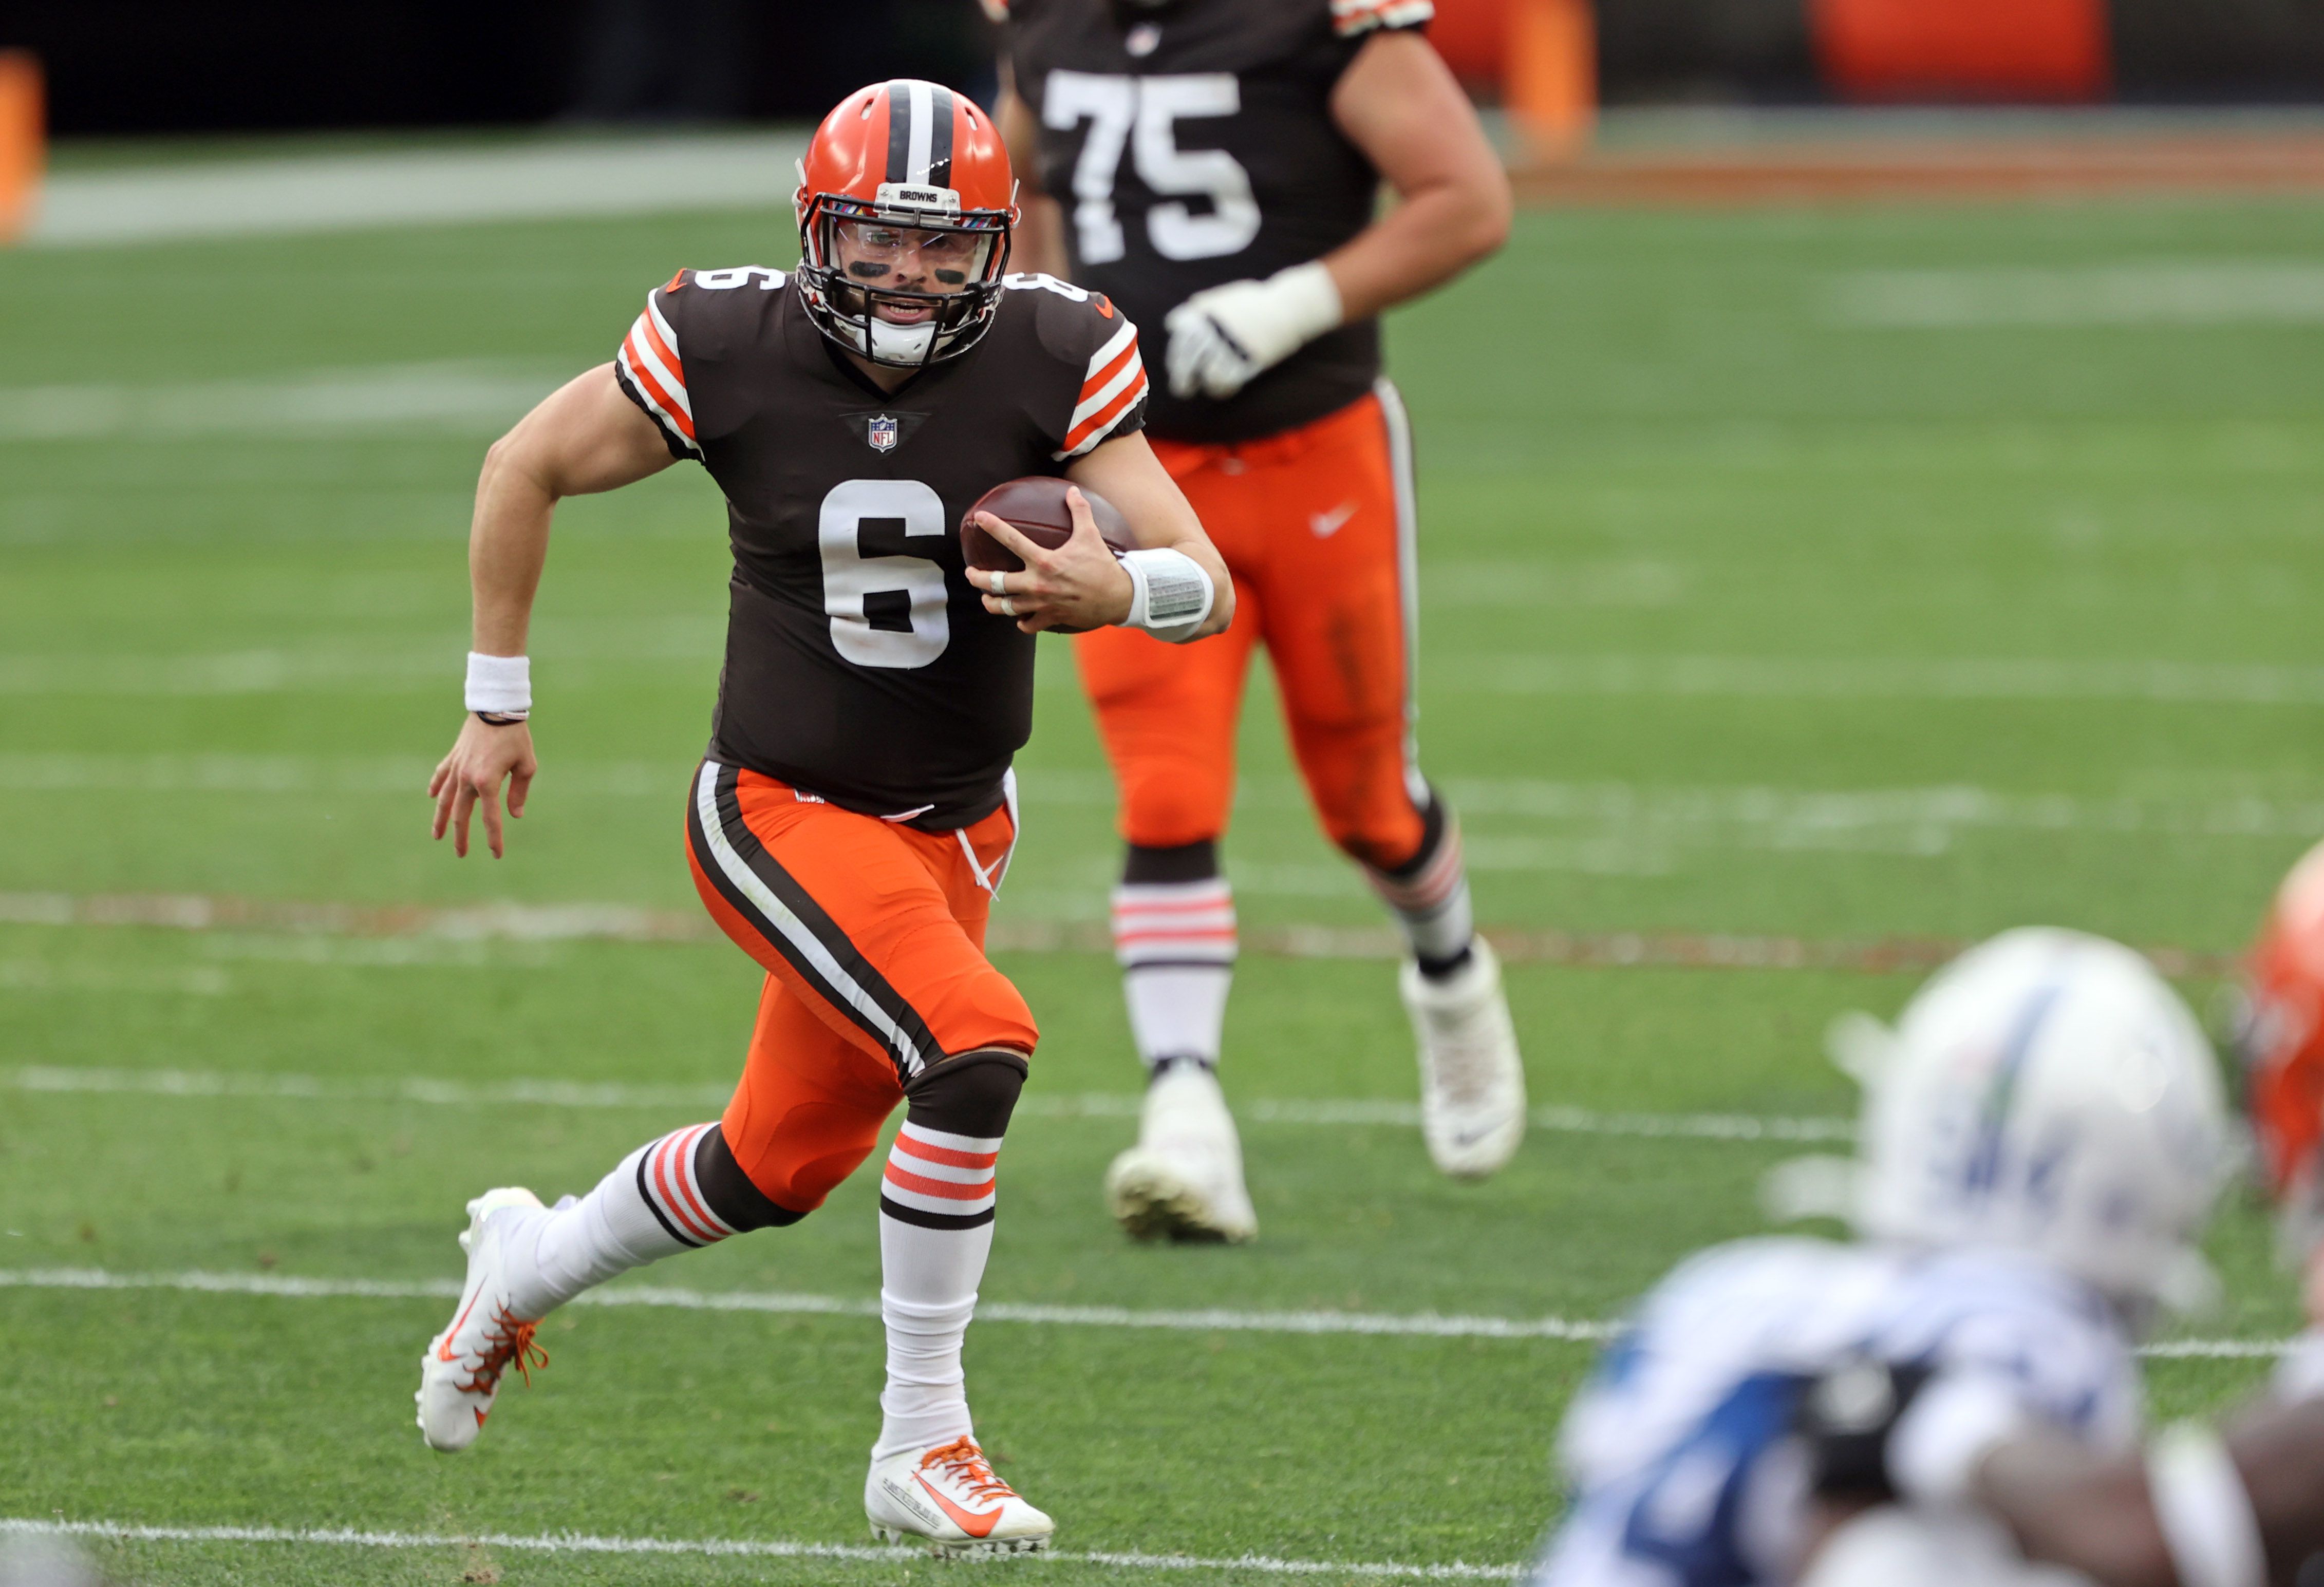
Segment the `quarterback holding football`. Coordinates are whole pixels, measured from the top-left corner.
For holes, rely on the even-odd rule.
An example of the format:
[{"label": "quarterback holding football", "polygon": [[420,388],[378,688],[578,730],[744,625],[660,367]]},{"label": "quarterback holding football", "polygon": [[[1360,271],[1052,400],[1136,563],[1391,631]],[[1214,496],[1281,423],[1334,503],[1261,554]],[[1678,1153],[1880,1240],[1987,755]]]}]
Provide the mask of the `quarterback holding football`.
[{"label": "quarterback holding football", "polygon": [[[466,723],[434,778],[435,828],[465,855],[472,815],[502,853],[501,786],[517,817],[536,771],[526,632],[558,500],[628,484],[682,460],[701,463],[724,491],[733,559],[728,635],[709,746],[686,798],[687,844],[698,892],[715,919],[767,973],[741,1080],[724,1115],[641,1144],[585,1195],[545,1208],[529,1189],[494,1188],[469,1203],[467,1283],[451,1321],[423,1356],[419,1422],[430,1446],[458,1451],[477,1438],[505,1373],[539,1366],[538,1321],[583,1290],[660,1258],[806,1217],[868,1156],[899,1102],[906,1117],[883,1167],[878,1220],[888,1370],[864,1498],[874,1532],[956,1554],[1044,1549],[1053,1522],[998,1477],[977,1444],[964,1391],[961,1349],[993,1236],[996,1160],[1038,1035],[1022,996],[983,955],[984,927],[1018,834],[1011,758],[1030,731],[1034,632],[1130,623],[1174,644],[1222,630],[1234,612],[1231,581],[1141,432],[1148,388],[1135,326],[1102,294],[1007,269],[1017,210],[1008,152],[984,111],[936,84],[899,78],[851,94],[821,124],[800,169],[798,268],[682,270],[650,295],[615,357],[554,392],[491,449],[479,484],[470,548],[475,610]],[[1047,547],[986,512],[973,527],[1015,555],[1016,571],[971,567],[961,552],[962,518],[994,487],[1026,475],[1061,477],[1118,508],[1132,549],[1109,549],[1078,487],[1063,491],[1071,532]]]}]

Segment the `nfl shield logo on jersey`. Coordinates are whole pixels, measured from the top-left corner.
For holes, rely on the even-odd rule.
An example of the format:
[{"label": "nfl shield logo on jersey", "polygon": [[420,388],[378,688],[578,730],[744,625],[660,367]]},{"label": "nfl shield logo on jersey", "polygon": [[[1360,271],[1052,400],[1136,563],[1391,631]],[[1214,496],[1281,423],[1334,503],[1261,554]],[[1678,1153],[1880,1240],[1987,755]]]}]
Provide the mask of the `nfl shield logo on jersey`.
[{"label": "nfl shield logo on jersey", "polygon": [[899,423],[891,415],[881,414],[868,420],[867,442],[874,450],[884,452],[893,450],[899,442]]}]

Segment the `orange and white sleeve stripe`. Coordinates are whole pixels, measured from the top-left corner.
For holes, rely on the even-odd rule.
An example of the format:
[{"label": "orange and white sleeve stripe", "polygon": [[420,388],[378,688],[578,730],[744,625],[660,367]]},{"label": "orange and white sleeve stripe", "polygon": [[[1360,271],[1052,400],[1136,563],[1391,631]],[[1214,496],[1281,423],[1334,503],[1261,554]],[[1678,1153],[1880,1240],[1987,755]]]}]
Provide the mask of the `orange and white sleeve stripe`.
[{"label": "orange and white sleeve stripe", "polygon": [[639,316],[617,354],[616,364],[632,389],[663,429],[696,457],[700,456],[676,333],[650,293],[644,312]]},{"label": "orange and white sleeve stripe", "polygon": [[1434,15],[1434,0],[1330,0],[1334,32],[1341,37],[1353,37],[1378,27],[1398,28],[1413,26],[1429,22]]},{"label": "orange and white sleeve stripe", "polygon": [[1136,328],[1125,318],[1118,331],[1091,358],[1076,404],[1067,422],[1064,444],[1053,456],[1060,461],[1082,455],[1109,438],[1120,420],[1148,394],[1148,381],[1138,349]]}]

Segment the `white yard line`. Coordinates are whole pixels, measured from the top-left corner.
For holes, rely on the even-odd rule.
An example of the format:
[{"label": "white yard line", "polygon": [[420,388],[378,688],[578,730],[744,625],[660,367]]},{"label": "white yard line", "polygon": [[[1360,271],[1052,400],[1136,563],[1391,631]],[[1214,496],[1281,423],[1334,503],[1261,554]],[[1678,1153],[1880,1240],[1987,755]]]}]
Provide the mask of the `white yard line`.
[{"label": "white yard line", "polygon": [[[438,1533],[239,1526],[165,1527],[116,1522],[0,1518],[0,1536],[52,1536],[132,1542],[252,1543],[364,1547],[401,1550],[477,1547],[548,1554],[814,1559],[896,1564],[923,1557],[905,1548],[762,1539],[626,1537],[575,1534]],[[1274,1575],[1417,1580],[1508,1580],[1521,1573],[1522,1565],[1410,1564],[1385,1562],[1289,1559],[1253,1555],[1227,1558],[1109,1551],[1057,1551],[1019,1557],[1025,1565],[1039,1561],[1161,1572],[1245,1572]]]},{"label": "white yard line", "polygon": [[[189,894],[78,895],[0,892],[0,924],[46,927],[131,927],[244,934],[247,947],[235,956],[265,957],[260,936],[484,942],[706,942],[720,940],[716,927],[701,912],[617,904],[526,904],[505,900],[467,906],[370,905]],[[1674,967],[1905,973],[1933,970],[1970,946],[1966,940],[1935,937],[1826,938],[1711,933],[1574,932],[1487,927],[1484,933],[1506,962],[1600,967]],[[1301,959],[1397,960],[1405,951],[1398,935],[1386,927],[1308,925],[1245,927],[1240,940],[1246,952]],[[1018,917],[993,922],[986,944],[995,953],[1109,952],[1111,945],[1102,921]],[[2142,950],[2169,976],[2205,976],[2236,973],[2237,955],[2150,944]]]},{"label": "white yard line", "polygon": [[[1218,1308],[1151,1309],[981,1302],[976,1315],[983,1322],[1141,1330],[1599,1342],[1618,1331],[1617,1324],[1550,1317],[1531,1318]],[[161,1290],[306,1299],[447,1299],[461,1293],[457,1280],[390,1281],[210,1272],[122,1274],[98,1269],[0,1269],[0,1288],[57,1290]],[[573,1305],[878,1318],[879,1301],[811,1295],[745,1291],[706,1291],[660,1286],[619,1286],[586,1292]]]},{"label": "white yard line", "polygon": [[[1471,827],[1490,817],[1489,831],[1469,833],[1470,857],[1481,869],[1541,869],[1541,844],[1609,844],[1629,849],[1680,845],[1933,854],[1948,851],[1964,832],[1990,831],[2275,840],[2324,833],[2324,798],[2113,796],[2003,790],[1966,784],[1836,789],[1474,777],[1448,780],[1443,787]],[[0,755],[0,791],[262,794],[377,794],[418,797],[434,763],[418,759],[217,753],[163,755],[14,752]],[[307,687],[322,678],[376,687],[383,679],[441,682],[457,668],[456,653],[254,652],[189,657],[0,656],[0,693],[233,694]],[[559,761],[542,782],[543,792],[561,797],[629,798],[676,801],[684,769],[638,761]],[[1028,805],[1110,808],[1116,799],[1111,778],[1100,770],[1028,770],[1022,793]],[[1238,807],[1304,811],[1305,789],[1291,777],[1258,776],[1238,785]],[[632,660],[671,657],[670,637],[629,648]],[[1550,826],[1549,837],[1508,830],[1519,823]],[[613,647],[586,646],[597,660],[615,655]]]},{"label": "white yard line", "polygon": [[1830,660],[1730,656],[1695,656],[1452,654],[1439,650],[1431,663],[1431,687],[1468,692],[1553,696],[1807,699],[2015,701],[2119,701],[2151,704],[2312,706],[2324,703],[2324,667],[2264,664],[1991,658],[1837,658]]},{"label": "white yard line", "polygon": [[2324,323],[2324,264],[2304,260],[2153,260],[2066,268],[1990,268],[1860,272],[1830,281],[1827,310],[1843,323],[1891,328],[2047,328],[2144,326],[2292,325]]},{"label": "white yard line", "polygon": [[769,247],[783,245],[775,216],[787,217],[804,131],[563,140],[456,149],[230,161],[54,175],[44,184],[28,241],[33,247],[112,246],[190,239],[299,234],[419,225],[466,224],[711,209],[764,209],[770,213]]},{"label": "white yard line", "polygon": [[[138,1094],[185,1098],[268,1098],[329,1102],[399,1102],[472,1108],[518,1105],[576,1108],[723,1109],[733,1088],[722,1084],[653,1085],[523,1079],[483,1084],[415,1077],[336,1078],[290,1074],[29,1066],[0,1073],[0,1086],[28,1093]],[[1550,1104],[1531,1111],[1532,1126],[1553,1133],[1736,1141],[1841,1142],[1854,1140],[1854,1124],[1844,1118],[1758,1116],[1742,1114],[1612,1112]],[[1235,1111],[1245,1122],[1294,1126],[1379,1126],[1416,1129],[1421,1119],[1416,1103],[1381,1099],[1262,1099],[1238,1101]],[[1046,1094],[1037,1092],[1020,1100],[1015,1116],[1038,1119],[1138,1118],[1143,1100],[1134,1093]]]},{"label": "white yard line", "polygon": [[[1593,1343],[1615,1337],[1624,1325],[1618,1320],[1420,1314],[1377,1314],[1317,1310],[1254,1310],[1226,1308],[1148,1309],[980,1302],[976,1315],[979,1322],[1178,1332],[1465,1338]],[[398,1281],[218,1272],[115,1273],[99,1269],[0,1269],[0,1289],[68,1290],[160,1290],[301,1299],[456,1299],[462,1288],[457,1279]],[[583,1293],[573,1305],[877,1318],[881,1312],[876,1299],[753,1291],[706,1291],[669,1287],[621,1285]],[[2292,1340],[2179,1339],[2144,1344],[2139,1353],[2156,1360],[2240,1360],[2277,1358],[2294,1347]]]},{"label": "white yard line", "polygon": [[459,361],[327,371],[298,371],[276,376],[141,385],[112,384],[0,388],[0,441],[44,442],[87,439],[167,439],[215,435],[281,436],[412,429],[486,436],[508,426],[561,383],[558,374],[530,372],[488,362]]},{"label": "white yard line", "polygon": [[[2324,703],[2324,667],[2275,664],[1994,658],[1774,658],[1738,656],[1555,655],[1500,652],[1437,654],[1425,686],[1431,690],[1520,696],[1833,700],[1932,700],[2310,706]],[[454,649],[370,653],[329,649],[134,655],[0,654],[0,692],[28,695],[342,692],[351,687],[388,693],[439,687],[444,676],[456,677],[458,652]],[[497,403],[512,403],[535,383],[480,382],[433,416],[416,394],[396,422],[469,424]],[[704,644],[608,647],[586,652],[590,660],[635,659],[709,664],[717,657],[714,641]],[[327,426],[374,401],[382,411],[408,399],[392,392],[330,387],[337,407],[309,420]],[[114,425],[106,415],[46,420],[27,407],[23,424]],[[42,397],[42,392],[0,392],[0,438],[5,438],[9,401]],[[1055,672],[1041,686],[1074,689],[1069,675]]]}]

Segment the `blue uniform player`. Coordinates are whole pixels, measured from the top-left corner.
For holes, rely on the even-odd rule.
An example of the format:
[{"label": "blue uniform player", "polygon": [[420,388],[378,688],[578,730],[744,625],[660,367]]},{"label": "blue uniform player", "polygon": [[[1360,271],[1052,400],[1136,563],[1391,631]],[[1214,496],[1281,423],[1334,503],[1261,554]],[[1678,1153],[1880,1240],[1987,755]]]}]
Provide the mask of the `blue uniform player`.
[{"label": "blue uniform player", "polygon": [[1866,1020],[1849,1028],[1847,1060],[1868,1087],[1860,1157],[1788,1166],[1774,1184],[1798,1209],[1843,1213],[1857,1223],[1861,1242],[1766,1238],[1720,1247],[1684,1262],[1646,1298],[1570,1410],[1560,1445],[1573,1504],[1535,1568],[1536,1587],[1741,1587],[1800,1580],[1834,1531],[1867,1512],[1976,1513],[1988,1456],[2035,1440],[2101,1462],[2135,1450],[2144,1421],[2135,1340],[2160,1309],[2198,1298],[2209,1276],[2195,1250],[2228,1157],[2225,1097],[2207,1041],[2178,996],[2130,949],[2074,932],[2027,929],[1994,938],[1937,975],[1891,1032]]}]

